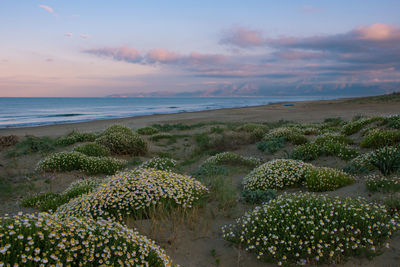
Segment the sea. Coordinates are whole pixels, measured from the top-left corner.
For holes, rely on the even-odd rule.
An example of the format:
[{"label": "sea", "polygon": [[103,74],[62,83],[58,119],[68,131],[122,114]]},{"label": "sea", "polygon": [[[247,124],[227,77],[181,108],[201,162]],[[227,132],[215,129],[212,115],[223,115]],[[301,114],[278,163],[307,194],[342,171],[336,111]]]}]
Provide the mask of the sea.
[{"label": "sea", "polygon": [[17,128],[44,125],[83,122],[87,121],[130,117],[155,114],[160,114],[177,113],[240,107],[244,107],[264,105],[271,103],[282,102],[330,99],[339,98],[336,96],[299,96],[275,97],[213,97],[179,98],[132,97],[122,98],[101,97],[93,98],[66,98],[62,97],[36,98],[0,98],[0,128]]}]

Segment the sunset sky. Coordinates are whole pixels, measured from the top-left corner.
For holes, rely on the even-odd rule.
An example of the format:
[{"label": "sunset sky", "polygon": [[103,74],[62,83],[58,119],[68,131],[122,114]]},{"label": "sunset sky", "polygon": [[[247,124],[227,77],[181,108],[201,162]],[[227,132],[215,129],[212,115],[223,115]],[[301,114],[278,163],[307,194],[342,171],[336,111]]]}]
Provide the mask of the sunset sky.
[{"label": "sunset sky", "polygon": [[328,93],[334,94],[337,89],[357,96],[372,86],[383,93],[400,88],[400,1],[396,0],[296,1],[232,1],[88,1],[27,1],[3,0],[0,4],[0,96],[105,96],[114,94],[131,95],[154,92],[182,92],[228,90],[241,86],[251,94],[253,90],[261,90],[265,93],[282,94],[293,92]]}]

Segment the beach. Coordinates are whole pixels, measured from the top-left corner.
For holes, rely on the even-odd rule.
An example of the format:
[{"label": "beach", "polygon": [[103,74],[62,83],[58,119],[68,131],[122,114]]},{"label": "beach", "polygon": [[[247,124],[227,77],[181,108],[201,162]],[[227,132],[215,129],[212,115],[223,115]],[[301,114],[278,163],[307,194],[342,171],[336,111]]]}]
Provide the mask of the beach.
[{"label": "beach", "polygon": [[[400,113],[400,106],[399,102],[387,102],[364,100],[358,101],[347,99],[311,101],[274,103],[261,106],[238,108],[230,108],[204,111],[157,115],[150,115],[116,119],[97,120],[88,122],[72,123],[31,127],[0,129],[0,136],[13,135],[22,136],[31,135],[40,137],[45,136],[54,137],[64,135],[73,130],[84,131],[102,131],[110,125],[117,123],[123,124],[133,129],[136,129],[154,124],[173,123],[179,123],[192,124],[209,121],[236,122],[271,122],[280,120],[284,120],[300,122],[320,122],[327,118],[334,117],[340,117],[344,119],[349,120],[357,115],[372,116],[376,116],[381,115],[388,116]],[[285,104],[294,104],[293,106]]]},{"label": "beach", "polygon": [[[0,136],[17,135],[20,142],[32,138],[34,146],[28,144],[19,149],[17,145],[4,148],[0,152],[0,214],[16,214],[21,211],[28,214],[39,211],[38,207],[21,204],[27,198],[46,193],[62,195],[74,182],[95,179],[106,182],[107,173],[89,174],[80,169],[64,170],[49,170],[37,169],[41,161],[56,154],[69,153],[82,146],[100,142],[101,135],[110,125],[119,124],[127,126],[124,131],[135,130],[148,145],[148,150],[143,153],[131,154],[107,154],[110,157],[127,163],[121,171],[131,170],[155,158],[168,158],[176,160],[177,173],[194,177],[206,185],[210,191],[206,204],[195,206],[188,210],[178,209],[165,211],[161,208],[147,217],[141,218],[127,217],[125,223],[130,228],[134,228],[153,240],[162,247],[176,264],[183,266],[277,266],[273,263],[266,263],[257,259],[256,255],[248,252],[241,247],[230,243],[222,236],[221,227],[235,223],[235,220],[254,208],[256,204],[244,202],[241,194],[245,177],[253,170],[254,165],[239,165],[241,161],[214,167],[222,173],[201,175],[204,162],[217,153],[230,152],[245,160],[249,157],[263,163],[272,162],[277,159],[294,159],[292,152],[303,145],[312,145],[317,138],[325,138],[323,134],[339,135],[346,142],[337,144],[354,155],[345,159],[341,153],[327,155],[322,153],[315,158],[303,160],[317,167],[328,167],[337,171],[341,170],[357,155],[374,150],[360,146],[370,130],[400,132],[380,123],[386,118],[400,114],[400,103],[397,95],[392,95],[388,101],[386,96],[331,100],[284,102],[260,106],[142,116],[21,128],[10,128],[0,129]],[[384,192],[371,193],[366,187],[364,175],[357,175],[351,177],[352,182],[338,188],[316,192],[304,187],[287,188],[275,191],[278,197],[287,194],[298,195],[305,191],[336,197],[363,197],[371,203],[378,200],[383,202],[389,195]],[[337,266],[397,266],[400,258],[400,236],[396,232],[390,239],[390,248],[382,248],[383,254],[379,254],[370,261],[365,257],[353,257]],[[271,152],[261,151],[259,144],[265,137],[276,129],[300,133],[300,143],[285,140],[276,151]],[[87,133],[97,136],[95,140],[79,140],[57,146],[57,141],[65,139],[73,131],[77,133]],[[355,132],[347,133],[342,131],[345,126],[369,118],[379,118],[370,121]],[[262,135],[254,135],[254,129],[262,131]],[[145,133],[144,129],[155,131],[151,133]],[[390,196],[399,197],[399,191]],[[10,156],[9,152],[14,150],[15,154]],[[51,144],[49,150],[45,144]],[[43,142],[39,147],[36,142]],[[32,147],[38,150],[32,151]]]}]

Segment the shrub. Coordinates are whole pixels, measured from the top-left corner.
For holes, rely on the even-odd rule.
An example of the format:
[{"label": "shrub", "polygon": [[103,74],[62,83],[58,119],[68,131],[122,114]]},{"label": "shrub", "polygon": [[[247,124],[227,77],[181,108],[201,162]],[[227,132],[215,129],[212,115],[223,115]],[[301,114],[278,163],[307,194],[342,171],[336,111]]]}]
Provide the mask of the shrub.
[{"label": "shrub", "polygon": [[250,190],[282,189],[287,187],[300,185],[304,180],[307,171],[314,167],[310,164],[295,160],[279,159],[276,160],[270,161],[256,168],[249,173],[244,179],[243,183],[245,189]]},{"label": "shrub", "polygon": [[195,134],[195,140],[197,147],[195,153],[201,154],[202,153],[207,152],[211,154],[214,153],[223,152],[229,150],[234,150],[242,145],[247,144],[254,143],[254,139],[248,133],[244,132],[224,132],[223,134],[219,135]]},{"label": "shrub", "polygon": [[297,128],[293,127],[280,127],[272,130],[263,137],[263,141],[266,141],[272,138],[277,138],[281,137],[285,139],[285,140],[294,144],[297,145],[303,144],[308,142],[307,138],[304,135],[303,131]]},{"label": "shrub", "polygon": [[237,128],[237,130],[247,132],[251,134],[255,140],[261,140],[267,131],[268,131],[269,127],[265,125],[257,123],[247,123]]},{"label": "shrub", "polygon": [[151,135],[155,134],[159,132],[156,128],[149,126],[145,127],[144,127],[137,130],[137,134],[138,133],[142,135]]},{"label": "shrub", "polygon": [[87,156],[79,152],[60,152],[49,156],[39,162],[36,169],[37,171],[52,172],[61,172],[66,171],[81,170],[89,174],[97,174],[101,173],[108,174],[113,174],[125,166],[126,161],[107,157],[93,157]]},{"label": "shrub", "polygon": [[344,186],[354,183],[354,179],[345,172],[330,168],[324,167],[318,167],[320,168],[315,168],[308,171],[305,177],[305,184],[307,188],[311,191],[315,192],[319,192],[332,191]]},{"label": "shrub", "polygon": [[87,178],[89,179],[80,180],[73,182],[63,193],[59,194],[50,192],[48,193],[39,194],[23,199],[21,203],[22,207],[28,207],[37,208],[42,211],[48,211],[52,210],[54,211],[60,206],[66,203],[71,199],[84,194],[89,193],[95,190],[102,182],[102,180]]},{"label": "shrub", "polygon": [[147,143],[144,139],[127,127],[120,125],[112,125],[103,132],[100,137],[96,139],[97,143],[106,147],[114,154],[123,154],[142,155],[146,153],[148,149]]},{"label": "shrub", "polygon": [[76,147],[75,149],[74,147],[74,151],[79,152],[88,156],[94,156],[98,157],[105,156],[110,156],[110,151],[105,147],[96,143],[88,143]]},{"label": "shrub", "polygon": [[10,151],[8,151],[6,155],[10,157],[21,155],[24,155],[32,153],[43,152],[50,152],[54,150],[55,149],[55,145],[54,140],[47,137],[42,137],[40,138],[32,136],[28,136],[25,140],[21,141],[14,146]]},{"label": "shrub", "polygon": [[215,165],[241,165],[250,167],[254,167],[258,166],[262,164],[262,162],[260,159],[252,157],[244,157],[238,154],[231,152],[222,152],[224,153],[219,153],[205,160],[202,165],[214,164]]},{"label": "shrub", "polygon": [[270,201],[271,200],[276,198],[277,196],[275,191],[270,189],[266,190],[246,190],[242,191],[241,196],[242,199],[246,202],[252,204],[259,204]]},{"label": "shrub", "polygon": [[371,156],[370,163],[382,172],[382,174],[387,175],[400,170],[400,145],[396,146],[390,147],[384,147],[373,151]]},{"label": "shrub", "polygon": [[309,144],[305,144],[297,147],[293,150],[292,155],[294,159],[305,160],[314,160],[322,155],[331,156],[335,156],[345,160],[352,159],[358,155],[358,151],[346,144],[351,143],[351,140],[343,136],[330,134],[323,134],[315,139],[313,143]]},{"label": "shrub", "polygon": [[398,177],[391,177],[391,178],[380,175],[373,174],[366,177],[366,186],[369,191],[374,192],[395,192],[400,191],[400,178]]},{"label": "shrub", "polygon": [[138,167],[143,168],[152,168],[157,170],[170,171],[176,170],[178,166],[177,165],[177,161],[176,161],[172,159],[163,157],[164,158],[155,157],[157,158],[153,158],[143,163]]},{"label": "shrub", "polygon": [[0,136],[0,149],[8,147],[13,146],[18,143],[18,137],[14,135],[11,135],[7,136]]},{"label": "shrub", "polygon": [[342,133],[346,135],[351,135],[356,133],[360,131],[363,127],[376,121],[382,121],[385,119],[381,117],[376,117],[368,118],[362,117],[360,118],[355,120],[344,125],[344,126],[342,129]]},{"label": "shrub", "polygon": [[74,144],[78,142],[92,142],[96,140],[97,135],[93,133],[80,133],[76,131],[73,131],[70,133],[65,137],[61,137],[56,140],[56,145],[61,146],[68,146]]},{"label": "shrub", "polygon": [[262,141],[257,143],[257,148],[262,151],[268,153],[274,153],[276,152],[285,146],[285,138],[283,137],[278,137],[276,138],[271,138],[265,141]]},{"label": "shrub", "polygon": [[140,217],[148,215],[152,208],[156,206],[161,206],[166,209],[170,209],[179,206],[186,208],[190,208],[207,192],[207,188],[203,186],[200,182],[190,177],[166,171],[162,171],[151,169],[135,169],[130,171],[122,172],[110,177],[107,181],[98,187],[96,191],[76,198],[64,205],[58,208],[57,213],[64,216],[91,217],[97,218],[100,217],[122,220],[128,216]]},{"label": "shrub", "polygon": [[390,196],[384,199],[384,204],[389,213],[393,216],[398,216],[398,214],[400,211],[400,198],[397,194],[397,196],[390,195]]},{"label": "shrub", "polygon": [[83,219],[71,218],[64,220],[57,216],[46,213],[32,214],[20,214],[13,217],[6,217],[0,218],[0,246],[1,250],[0,257],[0,263],[9,266],[31,266],[48,265],[61,266],[65,265],[78,266],[124,265],[129,266],[137,265],[150,266],[171,266],[171,261],[164,251],[151,240],[128,228],[116,222],[101,220],[95,221],[88,218]]},{"label": "shrub", "polygon": [[373,156],[373,152],[368,152],[370,153],[365,153],[358,156],[350,161],[347,165],[343,167],[343,170],[348,173],[365,173],[369,171],[375,170],[375,166],[371,163],[371,160]]},{"label": "shrub", "polygon": [[385,120],[386,126],[392,128],[400,130],[400,115],[394,115],[396,116],[392,116],[385,118]]},{"label": "shrub", "polygon": [[344,122],[342,118],[341,117],[338,117],[334,118],[326,118],[323,122],[324,126],[333,127],[339,126],[343,125]]},{"label": "shrub", "polygon": [[280,265],[288,265],[303,264],[319,265],[325,263],[339,264],[349,256],[364,254],[373,256],[399,226],[398,218],[393,219],[383,206],[368,203],[363,199],[359,198],[355,199],[323,196],[306,193],[284,194],[275,199],[256,208],[237,220],[235,224],[227,225],[222,228],[224,239],[239,244],[247,250],[256,254],[257,258],[267,261],[272,261]]},{"label": "shrub", "polygon": [[361,147],[370,148],[377,148],[385,146],[395,145],[398,142],[400,142],[400,131],[396,130],[383,130],[375,129],[377,130],[370,131],[366,137],[360,143]]}]

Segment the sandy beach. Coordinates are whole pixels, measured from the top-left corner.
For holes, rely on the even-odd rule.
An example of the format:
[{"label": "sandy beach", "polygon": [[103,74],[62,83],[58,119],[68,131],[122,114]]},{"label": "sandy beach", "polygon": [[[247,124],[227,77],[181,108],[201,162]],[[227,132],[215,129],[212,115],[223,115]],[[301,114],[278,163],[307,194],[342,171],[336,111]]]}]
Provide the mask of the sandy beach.
[{"label": "sandy beach", "polygon": [[168,123],[180,123],[191,124],[209,121],[236,122],[269,122],[281,120],[286,120],[300,122],[320,122],[327,118],[334,117],[340,117],[348,121],[356,115],[373,116],[386,116],[400,113],[400,102],[394,102],[353,101],[349,99],[339,99],[337,100],[309,101],[299,102],[289,102],[295,106],[284,106],[288,103],[275,103],[262,106],[213,110],[172,114],[141,116],[117,119],[101,120],[87,122],[18,128],[0,129],[0,136],[13,135],[22,136],[31,135],[40,137],[47,136],[51,137],[64,135],[74,130],[86,132],[91,131],[102,131],[110,125],[117,123],[123,124],[133,129],[137,129],[148,125]]}]

